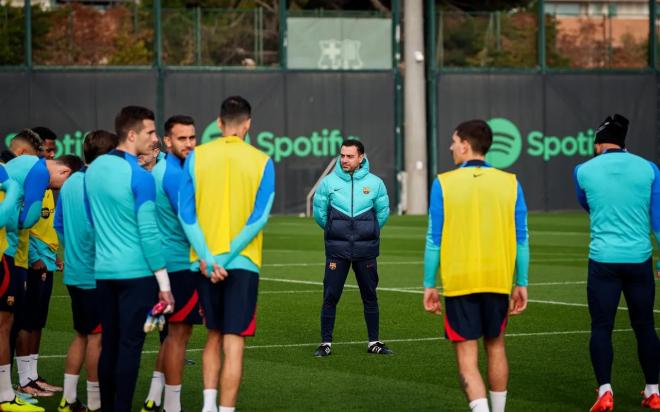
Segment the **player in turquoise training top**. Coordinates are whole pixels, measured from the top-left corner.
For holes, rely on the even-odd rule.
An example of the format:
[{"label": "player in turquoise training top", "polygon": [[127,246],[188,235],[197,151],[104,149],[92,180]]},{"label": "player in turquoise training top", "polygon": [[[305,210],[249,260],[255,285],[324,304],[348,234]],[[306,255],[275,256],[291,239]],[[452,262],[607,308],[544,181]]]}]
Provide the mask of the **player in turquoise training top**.
[{"label": "player in turquoise training top", "polygon": [[[98,360],[101,348],[101,328],[100,319],[101,307],[98,302],[94,266],[95,255],[94,232],[88,205],[85,201],[84,182],[87,167],[85,167],[70,177],[61,189],[56,208],[54,225],[64,250],[64,282],[70,295],[74,329],[76,333],[69,347],[65,363],[64,378],[64,392],[58,408],[58,412],[70,412],[82,410],[85,406],[77,398],[77,386],[83,361],[86,365],[87,383],[87,408],[91,411],[99,410],[101,406],[100,389],[98,379]],[[98,157],[114,149],[119,141],[115,134],[102,130],[95,130],[86,135],[83,144],[85,162],[89,165]]]},{"label": "player in turquoise training top", "polygon": [[[622,291],[626,300],[630,319],[637,341],[638,356],[646,383],[643,393],[642,406],[653,409],[660,409],[660,394],[658,390],[658,382],[660,370],[660,343],[655,328],[654,316],[655,284],[649,228],[655,235],[656,241],[660,243],[660,172],[656,164],[633,154],[625,150],[625,142],[629,121],[624,117],[617,114],[606,119],[597,130],[594,145],[596,157],[576,167],[574,174],[579,204],[589,213],[591,233],[588,267],[587,295],[591,322],[590,350],[592,364],[599,387],[598,399],[590,411],[596,412],[612,410],[614,401],[611,383],[611,372],[613,359],[612,334],[616,314]],[[660,277],[660,262],[655,268]]]},{"label": "player in turquoise training top", "polygon": [[153,112],[143,107],[127,106],[122,109],[115,119],[115,126],[119,141],[117,148],[109,153],[98,157],[88,168],[85,178],[85,187],[95,231],[95,272],[99,301],[104,310],[101,312],[102,338],[102,348],[99,363],[99,381],[101,389],[101,402],[104,410],[115,411],[131,411],[135,385],[139,369],[141,352],[145,337],[143,327],[149,310],[158,298],[167,302],[170,312],[174,305],[163,255],[155,208],[156,192],[153,176],[138,165],[137,155],[150,151],[156,137]]},{"label": "player in turquoise training top", "polygon": [[171,116],[165,123],[163,141],[168,151],[152,170],[156,183],[156,208],[164,255],[174,297],[177,304],[177,310],[169,316],[164,340],[162,342],[147,398],[142,409],[143,412],[155,411],[161,404],[161,397],[164,388],[163,410],[177,412],[181,409],[180,398],[186,347],[191,334],[193,325],[203,323],[199,311],[199,297],[196,289],[199,273],[190,271],[190,246],[178,217],[178,197],[184,162],[187,156],[192,153],[197,143],[193,117],[181,115]]}]

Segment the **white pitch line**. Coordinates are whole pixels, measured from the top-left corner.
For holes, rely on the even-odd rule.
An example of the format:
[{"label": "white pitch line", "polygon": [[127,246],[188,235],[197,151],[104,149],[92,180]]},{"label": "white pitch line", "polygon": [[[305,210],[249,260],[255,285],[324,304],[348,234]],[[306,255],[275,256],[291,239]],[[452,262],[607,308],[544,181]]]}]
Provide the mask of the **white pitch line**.
[{"label": "white pitch line", "polygon": [[[544,332],[510,333],[505,334],[507,338],[523,337],[556,336],[573,335],[590,334],[591,330],[574,330],[572,331],[550,331]],[[309,342],[307,343],[281,344],[253,345],[246,345],[245,349],[277,349],[286,348],[309,347],[314,347],[318,345],[318,342]],[[443,337],[439,336],[433,337],[412,338],[392,339],[385,339],[389,343],[412,343],[419,342],[440,341],[447,340]],[[350,345],[367,344],[367,341],[347,341],[343,342],[333,342],[333,345]],[[40,355],[40,359],[59,359],[66,358],[67,354],[60,354],[56,355]],[[614,329],[613,333],[632,332],[632,329]],[[157,354],[158,350],[143,350],[141,354]],[[192,349],[187,349],[187,352],[201,352],[204,348],[194,348]]]},{"label": "white pitch line", "polygon": [[[287,283],[302,284],[323,286],[322,282],[298,280],[286,279],[281,279],[265,277],[260,277],[260,279],[268,281]],[[579,307],[588,307],[588,304],[576,303],[571,303],[547,300],[538,300],[530,299],[529,302],[534,303],[555,305]],[[378,288],[378,290],[403,293],[424,294],[424,290],[415,290],[396,288]],[[349,288],[358,289],[357,285],[348,284],[344,287]],[[616,309],[626,311],[629,309],[625,307],[619,307]],[[660,313],[660,310],[655,309],[653,313]]]}]

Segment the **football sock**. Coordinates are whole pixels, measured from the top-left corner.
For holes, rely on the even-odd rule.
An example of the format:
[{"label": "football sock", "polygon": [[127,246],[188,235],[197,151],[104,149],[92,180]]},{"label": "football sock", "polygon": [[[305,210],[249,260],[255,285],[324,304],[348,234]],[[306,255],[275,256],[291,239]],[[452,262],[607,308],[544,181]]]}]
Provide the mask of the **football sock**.
[{"label": "football sock", "polygon": [[322,345],[326,345],[331,347],[332,346],[332,342],[322,342]]},{"label": "football sock", "polygon": [[181,385],[167,385],[166,383],[164,393],[164,410],[168,412],[180,412],[181,408],[180,399],[181,389]]},{"label": "football sock", "polygon": [[220,406],[219,408],[219,412],[233,412],[235,411],[235,407],[228,407]]},{"label": "football sock", "polygon": [[39,378],[38,369],[37,365],[38,365],[39,354],[31,354],[30,357],[30,365],[29,376],[28,376],[30,380],[36,380]]},{"label": "football sock", "polygon": [[489,391],[491,406],[493,412],[504,412],[506,403],[507,391],[496,392],[494,391]]},{"label": "football sock", "polygon": [[604,395],[607,391],[613,392],[611,385],[611,384],[607,383],[609,384],[604,384],[599,387],[599,392],[598,396],[599,398]]},{"label": "football sock", "polygon": [[11,385],[11,365],[7,364],[8,365],[0,365],[0,402],[10,401],[14,399],[15,394]]},{"label": "football sock", "polygon": [[657,384],[652,385],[648,384],[645,387],[644,392],[644,396],[647,397],[651,396],[653,394],[660,394],[659,391],[659,385]]},{"label": "football sock", "polygon": [[476,399],[470,402],[469,406],[472,412],[490,412],[489,409],[488,402],[486,398],[479,398],[481,399]]},{"label": "football sock", "polygon": [[79,378],[79,375],[65,374],[64,375],[64,380],[63,397],[67,402],[72,404],[76,401],[77,397],[77,386]]},{"label": "football sock", "polygon": [[87,381],[87,404],[88,410],[92,411],[97,410],[101,408],[101,404],[100,387],[98,381],[94,382],[95,381]]},{"label": "football sock", "polygon": [[218,390],[214,389],[204,389],[203,393],[204,403],[203,407],[202,412],[218,412],[217,403],[216,404],[217,394]]},{"label": "football sock", "polygon": [[18,377],[19,377],[19,382],[20,386],[26,386],[30,381],[29,374],[30,376],[30,367],[31,359],[29,355],[27,356],[15,356],[16,361]]},{"label": "football sock", "polygon": [[164,385],[164,374],[158,371],[154,371],[152,377],[151,384],[148,395],[146,401],[152,400],[159,407],[161,403],[163,389]]}]

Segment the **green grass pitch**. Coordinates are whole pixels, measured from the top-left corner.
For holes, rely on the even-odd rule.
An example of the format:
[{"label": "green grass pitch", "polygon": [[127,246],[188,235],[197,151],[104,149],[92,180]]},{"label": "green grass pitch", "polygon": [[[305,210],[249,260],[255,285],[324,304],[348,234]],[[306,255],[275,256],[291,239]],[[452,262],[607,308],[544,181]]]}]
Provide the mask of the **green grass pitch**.
[{"label": "green grass pitch", "polygon": [[[237,407],[241,410],[333,411],[338,410],[407,411],[413,410],[464,411],[468,409],[458,383],[452,347],[443,337],[442,318],[425,313],[422,306],[423,253],[426,217],[392,217],[382,232],[382,248],[379,260],[381,337],[397,354],[388,357],[366,354],[366,334],[361,303],[354,279],[351,274],[338,308],[332,357],[316,359],[311,355],[319,340],[319,323],[324,260],[322,232],[310,218],[272,217],[265,232],[264,266],[261,275],[256,337],[247,340],[244,375]],[[529,307],[523,315],[511,319],[507,331],[507,347],[511,371],[507,411],[587,411],[594,401],[596,385],[589,360],[588,343],[589,318],[586,303],[586,267],[588,248],[588,219],[585,213],[533,213],[529,218],[531,253]],[[636,345],[622,299],[614,332],[615,358],[613,382],[616,409],[623,411],[641,410],[639,393],[645,383],[637,362]],[[65,354],[72,335],[72,325],[68,295],[57,273],[48,323],[43,335],[39,372],[50,381],[61,384]],[[187,356],[197,364],[186,366],[182,397],[184,411],[200,410],[202,402],[201,355],[206,331],[201,326],[194,329]],[[147,337],[134,402],[136,412],[146,396],[158,346],[157,334]],[[59,395],[40,401],[47,411],[55,411]],[[84,402],[86,396],[83,376],[79,385],[79,395]]]}]

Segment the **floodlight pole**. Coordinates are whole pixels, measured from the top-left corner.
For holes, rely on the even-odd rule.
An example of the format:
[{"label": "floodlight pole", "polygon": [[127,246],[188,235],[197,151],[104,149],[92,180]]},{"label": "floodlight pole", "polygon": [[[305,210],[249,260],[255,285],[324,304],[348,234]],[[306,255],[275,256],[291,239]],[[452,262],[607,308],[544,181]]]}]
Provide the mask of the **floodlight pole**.
[{"label": "floodlight pole", "polygon": [[406,213],[416,215],[426,214],[428,202],[427,168],[426,105],[424,39],[424,21],[423,14],[424,8],[422,0],[405,0],[404,5],[404,74],[404,120],[405,128],[404,145],[404,159],[406,175]]}]

